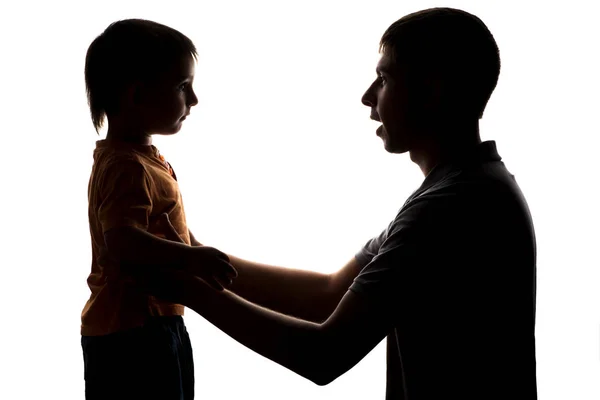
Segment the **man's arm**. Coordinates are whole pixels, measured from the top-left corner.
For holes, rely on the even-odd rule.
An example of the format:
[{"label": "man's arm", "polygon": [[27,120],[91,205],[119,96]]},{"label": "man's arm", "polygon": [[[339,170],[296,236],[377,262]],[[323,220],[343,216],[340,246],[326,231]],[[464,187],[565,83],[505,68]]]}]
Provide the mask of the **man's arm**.
[{"label": "man's arm", "polygon": [[212,290],[201,281],[185,273],[173,273],[173,271],[166,271],[157,275],[149,285],[150,292],[188,307],[201,315],[218,328],[243,345],[319,385],[326,385],[353,367],[383,339],[391,327],[381,308],[361,296],[349,291],[345,294],[333,313],[324,323],[318,324],[284,315],[253,304],[227,290],[219,292]]},{"label": "man's arm", "polygon": [[[237,271],[237,277],[228,289],[249,301],[277,312],[313,322],[320,323],[326,320],[334,310],[362,268],[354,257],[337,272],[328,274],[263,264],[242,259],[228,254],[230,262]],[[182,242],[175,229],[171,225],[166,225],[165,230],[167,239]],[[189,230],[192,245],[202,246]]]},{"label": "man's arm", "polygon": [[238,276],[229,289],[238,295],[254,303],[278,312],[306,320],[319,323],[324,321],[331,315],[359,272],[361,268],[356,259],[352,258],[345,266],[335,273],[328,274],[268,265],[244,260],[229,254],[230,262],[238,272]]}]

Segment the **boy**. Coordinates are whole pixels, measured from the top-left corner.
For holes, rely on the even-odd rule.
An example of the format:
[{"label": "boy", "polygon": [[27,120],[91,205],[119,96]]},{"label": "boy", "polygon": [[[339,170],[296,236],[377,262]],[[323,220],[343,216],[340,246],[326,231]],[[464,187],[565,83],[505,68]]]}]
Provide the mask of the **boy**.
[{"label": "boy", "polygon": [[[194,399],[194,372],[191,343],[182,318],[184,307],[149,296],[133,283],[131,277],[144,278],[160,267],[184,270],[201,278],[217,290],[222,290],[236,274],[226,255],[213,248],[201,247],[187,227],[184,209],[175,174],[171,166],[152,144],[152,134],[172,135],[178,132],[197,99],[192,87],[197,52],[191,40],[176,30],[151,21],[134,19],[115,22],[91,43],[86,56],[85,79],[92,120],[97,132],[107,117],[108,129],[106,139],[97,142],[88,190],[90,231],[92,242],[92,268],[88,279],[91,295],[82,312],[81,329],[87,399]],[[184,243],[174,243],[163,239],[165,222],[172,224]]]}]

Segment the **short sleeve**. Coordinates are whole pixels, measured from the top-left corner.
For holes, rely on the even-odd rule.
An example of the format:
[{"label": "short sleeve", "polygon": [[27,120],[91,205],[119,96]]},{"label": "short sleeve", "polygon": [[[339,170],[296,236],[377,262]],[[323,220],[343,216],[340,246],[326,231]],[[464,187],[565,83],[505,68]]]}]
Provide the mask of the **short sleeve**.
[{"label": "short sleeve", "polygon": [[387,235],[387,230],[383,230],[381,234],[377,236],[370,239],[355,255],[355,257],[359,264],[363,267],[370,263],[374,257],[378,254],[379,250]]},{"label": "short sleeve", "polygon": [[[436,218],[432,218],[432,211],[430,205],[425,202],[420,202],[400,212],[387,231],[378,238],[374,239],[372,243],[378,240],[383,240],[376,252],[355,279],[349,290],[372,299],[378,299],[388,301],[399,297],[410,296],[414,298],[410,293],[423,293],[427,284],[426,279],[432,258],[427,254],[435,251],[434,235],[426,233],[434,231]],[[368,243],[357,258],[368,259],[370,247]]]},{"label": "short sleeve", "polygon": [[152,209],[151,184],[149,177],[143,165],[133,160],[128,160],[113,163],[105,168],[102,176],[98,181],[100,187],[97,193],[99,194],[97,215],[104,233],[114,228],[126,226],[147,230],[149,223],[149,217]]}]

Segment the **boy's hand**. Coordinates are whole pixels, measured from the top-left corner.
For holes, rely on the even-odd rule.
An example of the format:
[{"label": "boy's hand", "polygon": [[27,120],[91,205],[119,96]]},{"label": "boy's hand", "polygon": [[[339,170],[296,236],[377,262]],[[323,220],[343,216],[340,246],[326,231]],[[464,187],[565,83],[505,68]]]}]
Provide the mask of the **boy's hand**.
[{"label": "boy's hand", "polygon": [[[212,247],[204,246],[200,247],[191,247],[188,252],[185,263],[185,269],[190,273],[200,278],[215,289],[220,291],[231,284],[233,279],[237,276],[237,272],[230,263],[227,255]],[[171,224],[167,214],[160,215],[158,222],[164,233],[166,240],[177,241],[175,242],[185,243]]]}]

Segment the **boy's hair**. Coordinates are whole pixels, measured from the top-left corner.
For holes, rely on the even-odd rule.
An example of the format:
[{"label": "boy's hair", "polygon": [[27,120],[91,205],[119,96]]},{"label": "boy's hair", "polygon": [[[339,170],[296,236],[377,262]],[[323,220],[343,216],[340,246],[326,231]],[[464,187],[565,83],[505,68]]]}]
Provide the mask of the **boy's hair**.
[{"label": "boy's hair", "polygon": [[129,19],[115,22],[108,26],[105,31],[92,42],[87,51],[85,65],[85,79],[87,95],[92,121],[97,132],[103,125],[105,116],[117,112],[121,96],[128,85],[136,81],[151,82],[184,56],[192,56],[196,61],[197,57],[197,51],[192,41],[187,37],[176,30],[161,24],[151,21],[139,19]]},{"label": "boy's hair", "polygon": [[404,65],[417,76],[424,76],[433,71],[442,77],[444,85],[450,89],[453,97],[452,101],[457,111],[467,116],[481,118],[488,101],[497,84],[500,71],[500,60],[499,49],[493,36],[484,23],[477,17],[464,11],[450,8],[432,8],[407,15],[394,23],[384,33],[380,42],[380,52],[390,57],[395,63]]}]

